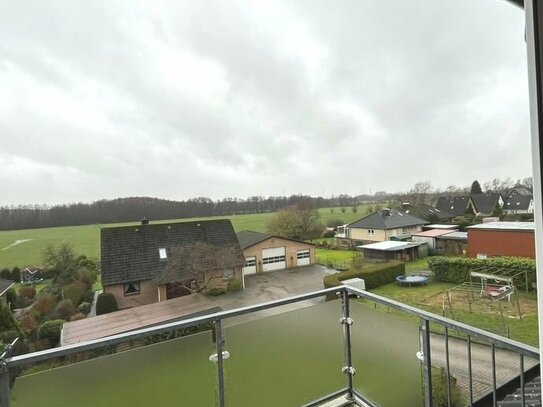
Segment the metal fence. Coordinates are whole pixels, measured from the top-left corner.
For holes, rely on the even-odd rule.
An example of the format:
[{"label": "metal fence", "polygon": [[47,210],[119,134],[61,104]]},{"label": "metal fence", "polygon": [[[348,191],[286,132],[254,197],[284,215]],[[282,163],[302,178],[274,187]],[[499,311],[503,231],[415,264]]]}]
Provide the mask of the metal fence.
[{"label": "metal fence", "polygon": [[102,350],[115,345],[206,323],[213,323],[215,328],[216,353],[211,357],[216,361],[218,393],[217,406],[226,407],[224,375],[224,360],[225,354],[223,335],[223,320],[286,305],[322,297],[335,292],[342,300],[342,314],[340,320],[343,330],[343,348],[344,358],[342,371],[345,375],[345,387],[322,398],[305,405],[304,407],[318,406],[335,399],[339,405],[377,406],[353,386],[353,377],[356,372],[352,362],[352,351],[351,328],[354,322],[351,317],[350,306],[351,296],[356,296],[419,318],[420,319],[421,347],[419,354],[422,366],[424,390],[424,404],[428,407],[433,406],[432,385],[432,339],[430,324],[436,324],[444,330],[445,352],[446,360],[445,369],[447,389],[447,404],[452,407],[451,394],[451,371],[449,357],[449,330],[453,330],[464,337],[467,352],[469,405],[474,406],[472,366],[472,347],[475,340],[489,345],[491,352],[491,370],[493,379],[491,389],[491,404],[498,407],[498,385],[496,379],[496,349],[508,350],[518,355],[518,379],[520,383],[520,397],[521,405],[525,405],[525,358],[539,359],[539,349],[434,314],[349,286],[341,286],[256,305],[235,309],[138,330],[77,344],[17,356],[9,357],[10,347],[0,356],[0,407],[10,406],[10,381],[9,372],[11,368],[20,368],[57,358],[94,350]]}]

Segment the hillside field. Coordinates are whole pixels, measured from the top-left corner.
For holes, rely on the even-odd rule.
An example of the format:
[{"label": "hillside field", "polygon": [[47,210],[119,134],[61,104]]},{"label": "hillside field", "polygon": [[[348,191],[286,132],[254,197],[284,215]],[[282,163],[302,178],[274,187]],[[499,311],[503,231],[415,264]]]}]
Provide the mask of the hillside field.
[{"label": "hillside field", "polygon": [[[132,223],[102,224],[36,229],[31,229],[8,231],[0,231],[0,269],[5,267],[10,268],[15,266],[22,267],[42,264],[42,250],[49,245],[57,245],[63,242],[73,245],[77,253],[86,255],[90,258],[99,260],[100,253],[100,228],[105,227],[139,224],[137,221]],[[230,219],[236,231],[249,230],[265,232],[267,224],[275,213],[262,213],[228,216],[167,220],[158,221],[155,223],[164,223],[211,219]],[[339,208],[334,208],[333,214],[329,208],[323,208],[319,209],[321,223],[325,225],[332,220],[340,220],[344,223],[350,223],[366,215],[366,205],[359,205],[358,212],[354,214],[350,207],[343,214]]]}]

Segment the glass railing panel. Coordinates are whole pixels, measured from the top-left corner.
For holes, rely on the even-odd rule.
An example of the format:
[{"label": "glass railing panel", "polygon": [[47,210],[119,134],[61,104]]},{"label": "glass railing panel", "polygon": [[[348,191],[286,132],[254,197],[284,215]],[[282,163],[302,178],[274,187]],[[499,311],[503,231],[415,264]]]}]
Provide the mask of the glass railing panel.
[{"label": "glass railing panel", "polygon": [[252,321],[225,328],[225,348],[231,355],[225,362],[226,394],[226,406],[257,406],[261,407],[292,406],[299,406],[346,387],[345,377],[341,372],[343,360],[343,343],[341,327],[339,320],[342,314],[339,301],[319,304],[259,319],[254,319],[256,314],[251,315]]},{"label": "glass railing panel", "polygon": [[[21,376],[16,379],[12,392],[12,405],[16,407],[51,406],[72,406],[85,407],[108,406],[172,406],[176,405],[199,406],[213,406],[216,402],[216,370],[214,365],[208,361],[209,356],[214,350],[210,331],[200,333],[117,353],[102,357]],[[39,369],[47,369],[46,365],[41,365]],[[55,362],[58,366],[58,361],[49,362],[49,367]],[[126,349],[129,344],[119,349]]]},{"label": "glass railing panel", "polygon": [[383,407],[420,407],[423,403],[423,390],[421,378],[422,371],[420,362],[417,358],[417,353],[420,349],[419,334],[419,324],[417,318],[403,316],[383,306],[376,306],[368,300],[350,300],[351,317],[354,321],[352,328],[352,349],[353,365],[357,371],[354,377],[354,388],[369,399]]}]

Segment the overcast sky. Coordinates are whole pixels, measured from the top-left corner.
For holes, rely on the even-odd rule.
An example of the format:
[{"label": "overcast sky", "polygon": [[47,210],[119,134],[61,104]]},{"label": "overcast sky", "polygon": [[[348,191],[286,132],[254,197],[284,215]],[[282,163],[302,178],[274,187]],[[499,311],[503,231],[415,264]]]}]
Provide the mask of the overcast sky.
[{"label": "overcast sky", "polygon": [[482,183],[496,177],[517,179],[531,175],[526,56],[523,11],[502,0],[426,0],[146,1],[22,1],[0,0],[0,204],[75,202],[127,196],[149,196],[172,199],[206,196],[213,198],[304,193],[313,195],[352,194],[407,190],[417,181],[430,180],[435,187],[466,186],[476,179]]}]

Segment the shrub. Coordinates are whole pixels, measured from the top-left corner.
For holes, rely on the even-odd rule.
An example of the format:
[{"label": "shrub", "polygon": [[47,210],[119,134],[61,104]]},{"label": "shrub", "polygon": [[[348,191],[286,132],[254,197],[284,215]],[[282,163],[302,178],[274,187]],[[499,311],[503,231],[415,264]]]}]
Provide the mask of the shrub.
[{"label": "shrub", "polygon": [[112,293],[102,293],[98,296],[97,300],[96,309],[96,314],[101,315],[116,311],[118,310],[118,306],[115,298]]},{"label": "shrub", "polygon": [[62,298],[62,292],[60,288],[56,286],[46,286],[48,287],[44,287],[40,292],[40,295],[49,294],[53,295],[58,303]]},{"label": "shrub", "polygon": [[92,303],[94,298],[94,291],[90,290],[88,290],[83,294],[81,302],[85,302]]},{"label": "shrub", "polygon": [[30,336],[38,329],[39,325],[39,324],[35,316],[32,312],[27,312],[19,318],[19,324],[24,333]]},{"label": "shrub", "polygon": [[71,316],[70,321],[75,321],[83,319],[87,318],[86,317],[86,315],[82,313],[79,312]]},{"label": "shrub", "polygon": [[97,277],[95,272],[90,270],[85,267],[78,269],[79,281],[79,282],[86,286],[86,290],[90,290],[96,281]]},{"label": "shrub", "polygon": [[242,290],[242,285],[240,282],[233,280],[228,282],[227,289],[229,292],[232,291],[238,291]]},{"label": "shrub", "polygon": [[60,339],[61,330],[63,325],[65,321],[61,319],[53,320],[44,323],[39,327],[38,334],[38,339],[48,339],[51,343],[52,346],[56,346]]},{"label": "shrub", "polygon": [[336,232],[332,230],[326,230],[326,231],[322,233],[322,237],[325,238],[333,238],[335,236]]},{"label": "shrub", "polygon": [[14,288],[10,288],[6,293],[6,301],[7,301],[9,305],[11,310],[12,310],[15,308],[17,301],[17,294]]},{"label": "shrub", "polygon": [[90,312],[91,304],[88,302],[83,302],[77,307],[77,311],[82,314],[86,315]]},{"label": "shrub", "polygon": [[21,280],[21,272],[19,268],[18,267],[14,267],[12,270],[11,275],[11,279],[16,282],[20,282]]},{"label": "shrub", "polygon": [[345,222],[339,219],[332,219],[334,220],[329,220],[326,224],[327,227],[331,227],[333,228],[339,226],[341,226],[345,224]]},{"label": "shrub", "polygon": [[25,308],[31,305],[36,294],[36,291],[34,287],[30,286],[24,286],[19,289],[19,290],[16,302],[16,307],[19,308]]},{"label": "shrub", "polygon": [[226,293],[226,291],[224,288],[220,287],[215,287],[208,289],[205,294],[212,296],[218,296],[222,295]]},{"label": "shrub", "polygon": [[35,298],[36,294],[36,291],[34,287],[32,286],[24,286],[20,288],[19,291],[18,295],[24,297],[28,299],[32,299]]},{"label": "shrub", "polygon": [[51,313],[55,308],[57,304],[57,300],[55,296],[51,294],[45,293],[47,294],[40,294],[37,299],[37,300],[32,309],[41,316],[45,316]]},{"label": "shrub", "polygon": [[63,298],[71,300],[74,306],[78,306],[82,302],[83,296],[87,289],[86,285],[80,282],[74,282],[63,287],[62,291],[63,293]]},{"label": "shrub", "polygon": [[[366,289],[372,289],[395,281],[396,277],[405,274],[405,263],[398,261],[391,261],[391,262],[379,264],[365,264],[361,267],[349,269],[350,270],[325,276],[323,282],[325,288],[335,287],[341,285],[341,281],[353,278],[361,278],[365,280]],[[327,295],[328,299],[335,298],[333,295]]]},{"label": "shrub", "polygon": [[6,268],[5,268],[0,271],[0,277],[4,279],[11,280],[12,276],[10,269]]},{"label": "shrub", "polygon": [[[442,368],[434,368],[432,371],[432,393],[433,405],[436,407],[448,407],[447,386],[447,380],[445,370]],[[457,380],[451,375],[449,382],[450,382],[451,402],[451,407],[462,407],[465,405],[463,396],[461,391],[457,385]]]},{"label": "shrub", "polygon": [[[446,257],[439,256],[429,258],[428,265],[434,274],[434,280],[436,281],[460,284],[470,280],[470,272],[478,269],[484,272],[481,268],[485,267],[487,273],[492,273],[492,269],[510,270],[510,274],[517,274],[514,272],[527,272],[528,280],[528,284],[536,281],[536,277],[535,260],[527,258],[503,257],[499,257],[487,259],[480,259],[457,257]],[[514,278],[514,285],[520,289],[526,289],[526,281],[523,273]],[[529,285],[528,289],[532,288]]]},{"label": "shrub", "polygon": [[69,299],[65,299],[58,303],[54,310],[53,314],[54,318],[59,319],[66,321],[69,321],[71,316],[75,313],[75,308],[71,300]]}]

